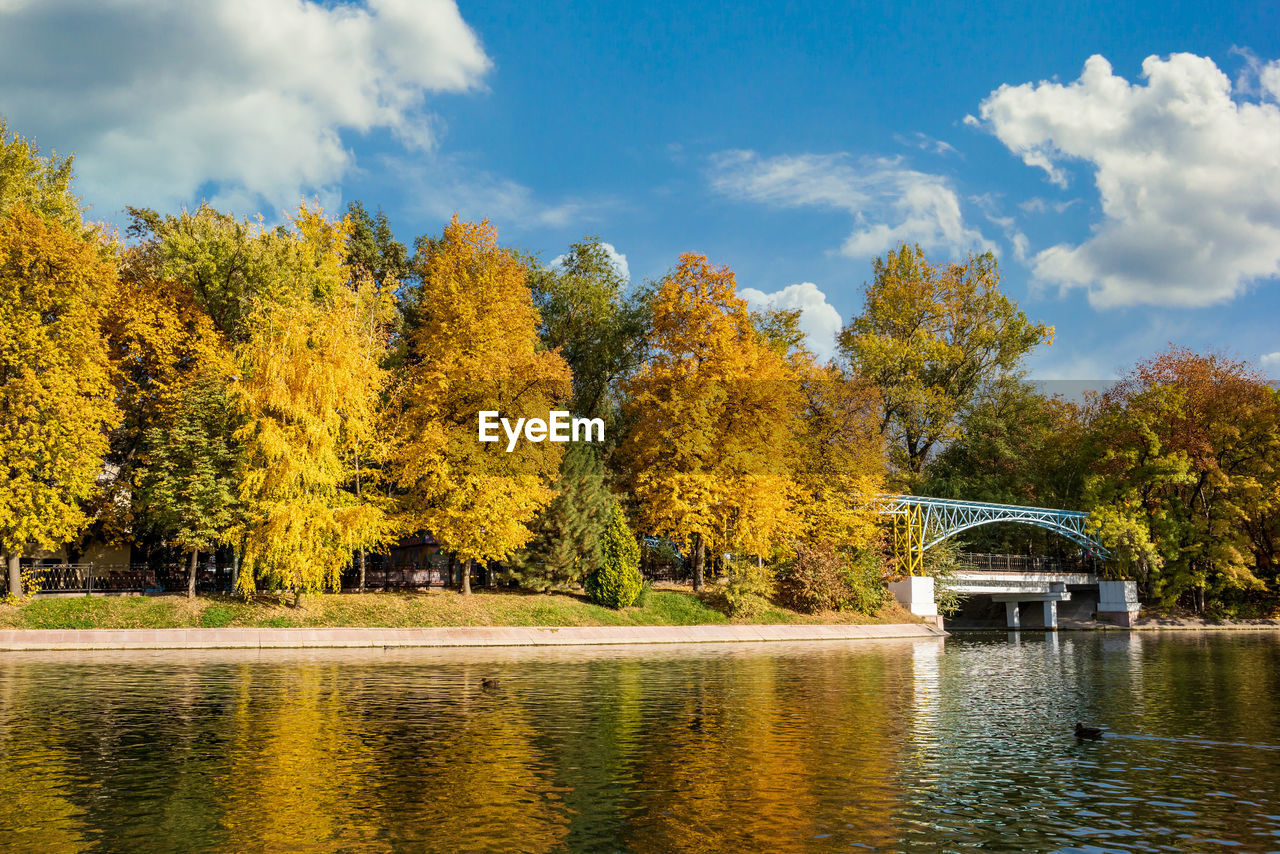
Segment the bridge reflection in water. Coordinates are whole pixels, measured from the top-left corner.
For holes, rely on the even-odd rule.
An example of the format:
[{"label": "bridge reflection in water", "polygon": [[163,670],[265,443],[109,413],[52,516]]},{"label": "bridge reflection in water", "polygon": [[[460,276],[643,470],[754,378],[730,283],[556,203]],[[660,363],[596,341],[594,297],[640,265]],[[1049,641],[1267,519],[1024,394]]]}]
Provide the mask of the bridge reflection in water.
[{"label": "bridge reflection in water", "polygon": [[880,494],[871,499],[876,512],[892,518],[895,553],[905,578],[890,585],[896,598],[917,615],[938,621],[933,578],[925,577],[923,555],[930,548],[962,532],[983,525],[1001,523],[1027,524],[1056,532],[1080,547],[1075,566],[1058,564],[997,568],[991,559],[984,568],[976,565],[957,572],[947,587],[963,596],[983,595],[1005,605],[1008,628],[1021,628],[1021,604],[1036,604],[1042,608],[1044,629],[1057,629],[1058,603],[1071,600],[1073,590],[1096,589],[1099,604],[1091,616],[1130,626],[1137,612],[1136,584],[1131,581],[1102,579],[1096,567],[1111,556],[1089,527],[1087,512],[899,494]]}]

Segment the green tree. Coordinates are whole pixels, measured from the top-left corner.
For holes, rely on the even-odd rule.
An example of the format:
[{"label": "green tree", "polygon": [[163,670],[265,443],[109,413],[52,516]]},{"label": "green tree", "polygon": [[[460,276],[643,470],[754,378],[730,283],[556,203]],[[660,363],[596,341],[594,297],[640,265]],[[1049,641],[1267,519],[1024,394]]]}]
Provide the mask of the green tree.
[{"label": "green tree", "polygon": [[[1089,438],[1091,412],[1087,406],[1044,395],[1019,377],[1011,376],[989,384],[959,418],[959,435],[932,459],[921,485],[925,494],[939,497],[1073,509],[1083,508],[1085,483],[1092,455]],[[1062,554],[1073,547],[1068,540],[1042,529],[1019,525],[983,526],[965,536],[976,550],[1009,553],[1025,552],[1029,547],[1041,554]]]},{"label": "green tree", "polygon": [[971,405],[985,385],[1016,369],[1023,356],[1040,343],[1052,341],[1052,327],[1030,322],[1011,299],[1000,291],[996,259],[989,253],[970,257],[965,264],[938,265],[928,261],[919,246],[903,246],[874,261],[874,280],[865,288],[865,310],[840,333],[839,348],[854,371],[870,380],[881,393],[881,431],[890,439],[894,463],[908,488],[918,482],[934,447],[958,436],[958,417]]},{"label": "green tree", "polygon": [[[627,297],[628,282],[622,276],[598,237],[589,237],[573,245],[552,269],[535,268],[530,275],[530,285],[540,316],[540,336],[547,349],[558,349],[573,373],[572,411],[584,417],[602,417],[612,426],[618,406],[619,383],[636,370],[644,355],[648,307],[645,294]],[[606,437],[614,435],[613,429],[606,429]]]},{"label": "green tree", "polygon": [[145,431],[142,465],[137,477],[136,505],[147,525],[173,544],[189,553],[187,597],[194,597],[199,552],[212,549],[225,538],[235,519],[236,491],[241,473],[238,450],[230,441],[237,418],[228,400],[223,377],[198,377],[178,389],[155,424]]},{"label": "green tree", "polygon": [[528,546],[516,555],[507,573],[524,587],[539,590],[568,586],[582,581],[584,576],[596,570],[602,562],[602,538],[615,502],[605,484],[605,476],[599,453],[588,444],[571,444],[562,459],[559,479],[555,485],[556,496],[538,516],[532,526],[533,537]]},{"label": "green tree", "polygon": [[128,208],[131,218],[128,234],[141,242],[155,278],[177,281],[188,290],[210,319],[213,329],[234,345],[243,343],[250,333],[249,315],[264,288],[280,276],[277,243],[261,224],[239,219],[203,204],[195,211],[163,216],[149,209]]},{"label": "green tree", "polygon": [[353,201],[348,206],[346,216],[349,232],[346,244],[346,264],[371,276],[379,291],[393,291],[409,278],[412,269],[406,246],[395,238],[386,214],[379,208],[376,215],[371,216],[359,201]]},{"label": "green tree", "polygon": [[634,603],[640,592],[643,582],[639,569],[640,549],[636,539],[628,526],[620,505],[615,503],[611,509],[610,516],[602,541],[602,561],[599,567],[586,576],[586,590],[591,599],[598,604],[615,609],[626,607]]},{"label": "green tree", "polygon": [[22,593],[18,557],[31,545],[52,550],[78,534],[87,521],[82,503],[94,493],[108,445],[106,433],[120,417],[111,389],[107,347],[101,332],[103,308],[117,284],[116,270],[110,254],[94,239],[17,204],[0,216],[0,473],[0,548],[7,556],[10,592]]}]

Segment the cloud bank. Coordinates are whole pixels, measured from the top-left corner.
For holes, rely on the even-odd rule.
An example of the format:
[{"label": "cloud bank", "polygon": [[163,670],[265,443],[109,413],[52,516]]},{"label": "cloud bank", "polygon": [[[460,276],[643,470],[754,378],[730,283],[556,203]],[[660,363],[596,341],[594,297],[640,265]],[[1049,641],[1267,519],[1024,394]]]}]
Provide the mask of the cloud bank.
[{"label": "cloud bank", "polygon": [[1280,64],[1269,63],[1258,68],[1260,100],[1243,102],[1227,77],[1209,58],[1177,53],[1165,59],[1148,57],[1141,68],[1145,84],[1132,84],[1116,75],[1101,55],[1089,58],[1079,79],[1067,84],[1046,81],[999,88],[980,104],[981,122],[1028,165],[1042,169],[1051,182],[1065,187],[1070,179],[1069,163],[1080,162],[1091,168],[1101,201],[1102,219],[1093,224],[1091,234],[1079,244],[1061,243],[1038,252],[1031,261],[1036,279],[1064,288],[1086,288],[1091,305],[1100,308],[1141,304],[1192,307],[1229,301],[1254,282],[1280,273],[1280,108]]},{"label": "cloud bank", "polygon": [[43,148],[75,151],[80,192],[95,203],[94,215],[109,218],[126,203],[173,207],[205,195],[222,204],[292,208],[305,195],[330,193],[354,162],[342,140],[342,132],[388,131],[408,150],[429,151],[436,137],[426,99],[431,94],[478,89],[491,63],[453,0],[371,0],[361,5],[323,4],[301,0],[221,0],[168,4],[136,0],[8,0],[0,3],[0,102],[11,127],[35,138]]},{"label": "cloud bank", "polygon": [[839,249],[842,254],[859,259],[880,255],[900,242],[917,243],[928,249],[942,249],[957,257],[971,251],[993,248],[980,232],[965,225],[957,194],[946,177],[908,169],[899,158],[853,158],[846,154],[818,154],[784,155],[767,158],[747,149],[721,152],[711,159],[710,179],[712,187],[727,196],[785,208],[814,207],[845,211],[853,215],[855,228]]}]

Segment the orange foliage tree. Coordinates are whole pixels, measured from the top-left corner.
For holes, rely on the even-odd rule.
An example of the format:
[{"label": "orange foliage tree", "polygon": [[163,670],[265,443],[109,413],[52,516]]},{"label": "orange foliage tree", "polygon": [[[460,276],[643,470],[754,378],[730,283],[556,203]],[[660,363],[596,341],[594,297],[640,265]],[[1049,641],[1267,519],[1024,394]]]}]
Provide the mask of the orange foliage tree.
[{"label": "orange foliage tree", "polygon": [[674,270],[663,279],[654,298],[648,360],[627,385],[626,421],[630,427],[620,450],[641,524],[650,532],[692,544],[694,588],[703,585],[706,549],[709,543],[757,556],[767,554],[794,523],[788,497],[791,484],[789,465],[799,409],[798,387],[784,358],[756,334],[745,301],[737,296],[735,276],[729,268],[711,266],[704,255],[684,254]]}]

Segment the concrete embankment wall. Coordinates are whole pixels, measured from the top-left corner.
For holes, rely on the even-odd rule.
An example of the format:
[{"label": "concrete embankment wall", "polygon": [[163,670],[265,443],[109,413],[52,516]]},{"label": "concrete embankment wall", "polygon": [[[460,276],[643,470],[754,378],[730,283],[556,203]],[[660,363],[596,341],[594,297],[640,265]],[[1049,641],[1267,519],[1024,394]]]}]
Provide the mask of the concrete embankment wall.
[{"label": "concrete embankment wall", "polygon": [[942,637],[947,633],[929,624],[889,624],[885,625],[729,625],[601,627],[294,628],[141,629],[53,630],[0,630],[0,651],[137,649],[461,647],[540,646],[842,640],[923,637]]}]

